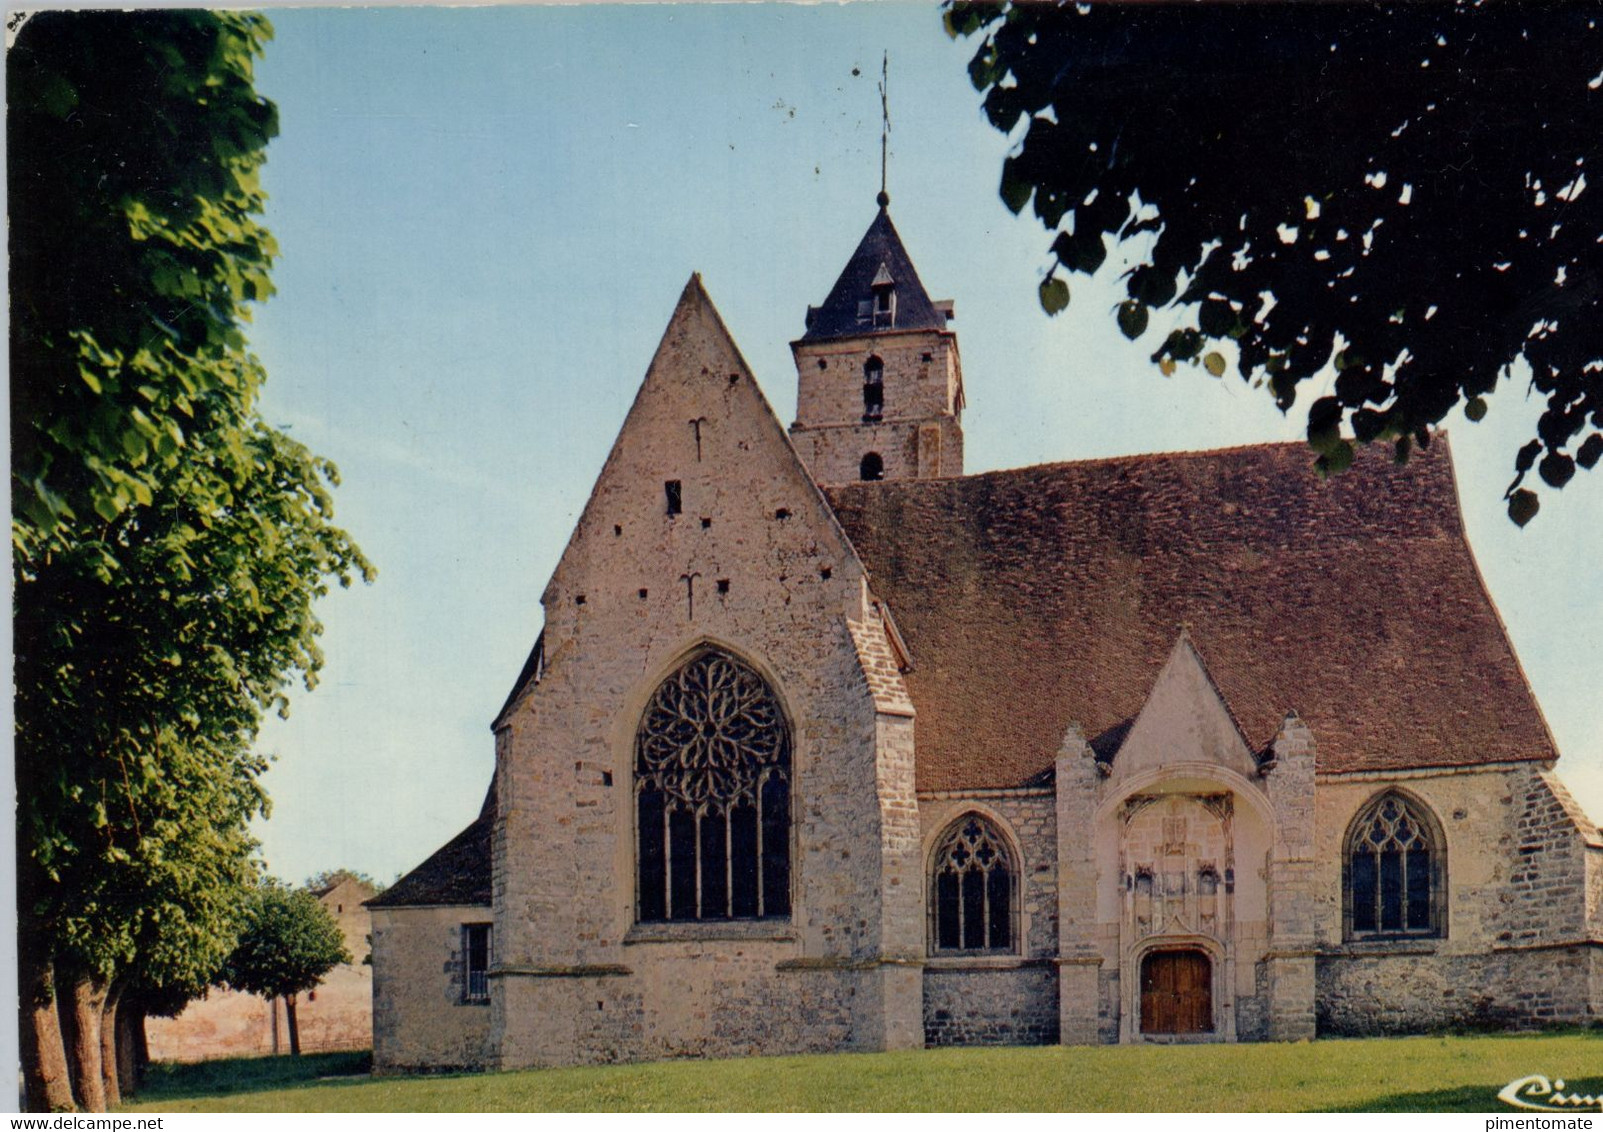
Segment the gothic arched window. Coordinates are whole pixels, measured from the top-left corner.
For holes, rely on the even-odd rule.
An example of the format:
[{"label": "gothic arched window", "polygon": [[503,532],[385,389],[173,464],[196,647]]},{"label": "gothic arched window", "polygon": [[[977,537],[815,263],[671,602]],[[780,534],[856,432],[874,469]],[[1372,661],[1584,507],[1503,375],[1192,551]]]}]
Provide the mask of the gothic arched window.
[{"label": "gothic arched window", "polygon": [[1446,877],[1444,844],[1434,819],[1419,802],[1393,791],[1380,795],[1362,810],[1349,829],[1344,860],[1344,903],[1347,938],[1444,935]]},{"label": "gothic arched window", "polygon": [[1007,843],[993,824],[979,814],[969,813],[951,825],[936,847],[930,889],[933,951],[940,952],[1013,952],[1017,938],[1015,884],[1019,871]]},{"label": "gothic arched window", "polygon": [[875,482],[883,479],[884,469],[883,459],[877,452],[868,452],[860,462],[860,480],[867,482]]},{"label": "gothic arched window", "polygon": [[645,710],[636,739],[637,912],[640,922],[730,920],[787,917],[790,913],[790,733],[778,700],[769,684],[749,666],[723,652],[708,650],[692,658],[659,685]]},{"label": "gothic arched window", "polygon": [[878,356],[870,356],[864,365],[864,381],[863,392],[865,421],[874,421],[882,418],[884,404],[884,363]]}]

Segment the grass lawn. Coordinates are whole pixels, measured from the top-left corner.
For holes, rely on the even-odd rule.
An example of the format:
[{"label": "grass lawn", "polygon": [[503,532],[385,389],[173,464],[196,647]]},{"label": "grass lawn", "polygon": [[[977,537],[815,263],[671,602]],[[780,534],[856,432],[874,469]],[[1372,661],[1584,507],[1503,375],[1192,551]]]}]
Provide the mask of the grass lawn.
[{"label": "grass lawn", "polygon": [[1530,1073],[1565,1079],[1565,1092],[1603,1094],[1603,1032],[1511,1036],[1442,1036],[1285,1044],[988,1048],[675,1062],[440,1077],[369,1077],[365,1054],[246,1059],[155,1068],[145,1090],[124,1111],[859,1111],[1076,1110],[1103,1111],[1508,1111],[1494,1097],[1506,1083]]}]

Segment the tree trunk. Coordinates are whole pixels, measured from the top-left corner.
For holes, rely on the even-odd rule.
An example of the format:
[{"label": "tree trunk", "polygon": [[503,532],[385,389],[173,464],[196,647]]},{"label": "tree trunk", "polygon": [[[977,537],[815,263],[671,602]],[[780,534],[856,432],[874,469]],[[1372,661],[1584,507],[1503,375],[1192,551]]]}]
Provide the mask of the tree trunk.
[{"label": "tree trunk", "polygon": [[144,1012],[137,995],[125,995],[118,1004],[115,1016],[116,1048],[116,1069],[119,1094],[125,1098],[137,1092],[141,1083],[139,1054],[144,1018]]},{"label": "tree trunk", "polygon": [[74,1095],[81,1109],[91,1112],[106,1112],[106,1099],[101,1062],[101,1018],[108,987],[106,979],[84,973],[73,979],[69,1005],[72,1021],[69,1029],[67,1049]]},{"label": "tree trunk", "polygon": [[26,1108],[33,1112],[70,1112],[75,1110],[56,1002],[52,965],[48,957],[38,955],[27,939],[31,933],[25,924],[19,938],[20,1043]]},{"label": "tree trunk", "polygon": [[297,1014],[297,995],[292,994],[285,996],[286,1011],[291,1055],[298,1057],[301,1053]]},{"label": "tree trunk", "polygon": [[151,1060],[148,1040],[147,1021],[148,1015],[142,1003],[134,1023],[135,1030],[134,1075],[135,1089],[142,1087]]},{"label": "tree trunk", "polygon": [[101,1053],[100,1064],[106,1105],[108,1110],[121,1104],[122,1098],[119,1085],[118,1016],[127,978],[120,977],[111,981],[102,1006],[100,1024]]}]

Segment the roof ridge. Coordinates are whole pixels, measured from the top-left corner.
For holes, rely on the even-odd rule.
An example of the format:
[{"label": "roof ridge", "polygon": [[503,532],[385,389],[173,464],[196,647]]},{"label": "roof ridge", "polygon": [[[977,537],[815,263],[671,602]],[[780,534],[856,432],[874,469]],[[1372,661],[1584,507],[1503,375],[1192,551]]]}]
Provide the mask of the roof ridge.
[{"label": "roof ridge", "polygon": [[[1313,451],[1303,440],[1272,440],[1204,449],[1180,449],[1055,461],[970,472],[957,476],[929,477],[862,482],[849,482],[828,485],[829,489],[864,489],[875,491],[939,484],[948,485],[962,482],[1025,476],[1032,474],[1123,465],[1133,466],[1207,459],[1260,452],[1288,452],[1295,449],[1309,452],[1309,470],[1313,469]],[[1437,436],[1443,449],[1449,452],[1443,432]]]}]

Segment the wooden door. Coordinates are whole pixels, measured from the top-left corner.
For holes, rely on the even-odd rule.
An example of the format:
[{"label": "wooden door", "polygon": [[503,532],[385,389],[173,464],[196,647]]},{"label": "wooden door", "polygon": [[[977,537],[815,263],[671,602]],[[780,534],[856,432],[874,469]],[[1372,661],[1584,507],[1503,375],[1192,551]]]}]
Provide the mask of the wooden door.
[{"label": "wooden door", "polygon": [[1146,1034],[1198,1034],[1213,1032],[1211,993],[1211,961],[1205,953],[1194,950],[1155,951],[1144,958],[1141,971],[1141,1033]]}]

